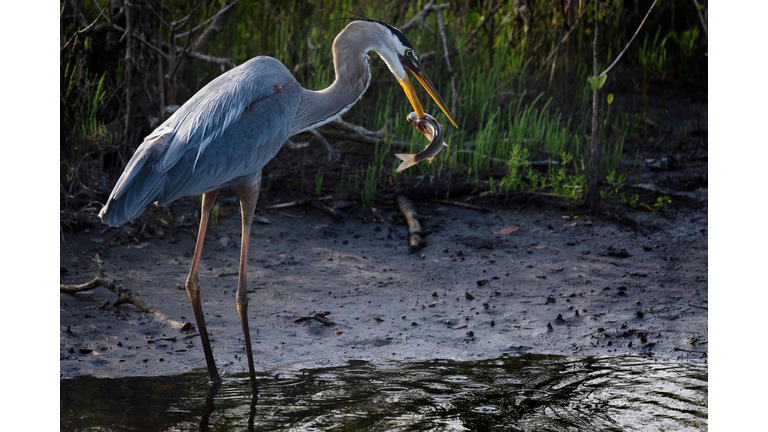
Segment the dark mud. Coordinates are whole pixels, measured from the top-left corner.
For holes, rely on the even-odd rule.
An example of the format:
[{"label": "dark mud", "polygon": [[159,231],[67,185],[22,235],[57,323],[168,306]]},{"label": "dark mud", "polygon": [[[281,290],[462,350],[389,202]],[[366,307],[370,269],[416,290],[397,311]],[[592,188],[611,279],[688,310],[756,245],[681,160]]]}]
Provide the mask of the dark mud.
[{"label": "dark mud", "polygon": [[[583,356],[637,355],[672,360],[680,359],[706,361],[708,348],[708,284],[707,186],[679,192],[667,212],[611,211],[592,217],[538,203],[501,205],[488,214],[434,203],[415,203],[425,229],[434,230],[420,254],[408,254],[405,224],[395,206],[383,206],[383,215],[394,227],[394,231],[368,218],[369,212],[349,210],[344,221],[337,221],[310,206],[287,208],[279,213],[256,211],[271,223],[253,226],[248,277],[250,324],[257,370],[269,371],[336,366],[351,360],[478,360],[531,353]],[[111,377],[168,375],[204,370],[203,351],[196,331],[183,332],[129,305],[111,306],[116,295],[103,288],[74,295],[60,294],[60,377],[84,376]],[[174,242],[158,229],[100,227],[63,234],[60,250],[63,283],[85,283],[98,273],[93,257],[99,253],[107,274],[175,320],[195,322],[184,285],[194,246],[196,223],[176,230]],[[203,304],[217,364],[225,377],[248,370],[235,302],[241,221],[235,195],[221,194],[222,210],[216,236],[209,230],[200,271]],[[316,321],[293,322],[297,315],[330,310],[331,327]],[[196,202],[188,198],[174,205],[174,214],[195,214]],[[508,235],[491,234],[511,226],[521,227]],[[659,172],[643,174],[659,179]],[[265,198],[280,202],[279,195]]]}]

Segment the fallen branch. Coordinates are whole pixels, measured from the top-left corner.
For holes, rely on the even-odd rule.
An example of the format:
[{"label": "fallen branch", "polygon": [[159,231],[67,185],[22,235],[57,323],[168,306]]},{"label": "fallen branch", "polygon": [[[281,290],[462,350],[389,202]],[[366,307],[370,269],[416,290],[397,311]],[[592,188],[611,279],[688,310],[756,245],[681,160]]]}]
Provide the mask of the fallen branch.
[{"label": "fallen branch", "polygon": [[490,212],[493,210],[486,207],[479,206],[471,204],[453,201],[441,199],[434,199],[433,197],[432,201],[445,204],[483,212]]},{"label": "fallen branch", "polygon": [[417,215],[410,200],[399,194],[396,201],[407,222],[409,233],[409,246],[411,251],[418,251],[426,242],[421,238],[422,230],[420,223],[417,219]]},{"label": "fallen branch", "polygon": [[311,134],[326,147],[326,149],[328,152],[327,161],[329,162],[340,159],[340,153],[336,149],[335,150],[319,131],[315,129],[312,129],[308,131]]},{"label": "fallen branch", "polygon": [[302,321],[316,320],[322,323],[327,326],[336,324],[324,317],[332,313],[329,311],[321,311],[311,315],[299,315],[294,321],[294,323],[304,322]]},{"label": "fallen branch", "polygon": [[339,117],[334,120],[328,124],[353,133],[365,136],[380,138],[385,138],[386,132],[386,128],[389,121],[387,121],[387,124],[378,131],[372,131],[365,128],[345,121],[340,117]]},{"label": "fallen branch", "polygon": [[125,303],[134,305],[142,311],[156,316],[162,320],[184,331],[191,329],[192,325],[190,322],[182,323],[174,320],[168,317],[161,312],[154,306],[138,298],[129,290],[123,287],[115,280],[109,281],[104,276],[104,272],[101,261],[97,254],[96,259],[99,269],[100,275],[95,277],[92,281],[83,284],[73,285],[60,284],[60,291],[66,293],[73,295],[79,292],[91,290],[100,287],[104,287],[118,295],[118,297],[112,305],[116,307]]}]

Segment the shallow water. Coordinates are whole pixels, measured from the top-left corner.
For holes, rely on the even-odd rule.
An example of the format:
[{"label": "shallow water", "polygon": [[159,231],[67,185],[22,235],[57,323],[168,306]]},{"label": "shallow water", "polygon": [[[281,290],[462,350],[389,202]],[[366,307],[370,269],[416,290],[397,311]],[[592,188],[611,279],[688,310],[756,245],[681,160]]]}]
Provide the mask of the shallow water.
[{"label": "shallow water", "polygon": [[257,399],[252,399],[247,375],[227,379],[219,389],[208,387],[205,373],[193,373],[175,376],[113,379],[80,378],[61,380],[60,430],[138,431],[225,430],[364,430],[368,431],[413,430],[526,430],[549,431],[578,430],[707,430],[708,369],[704,364],[657,362],[637,357],[583,358],[578,359],[543,355],[526,355],[521,357],[506,356],[491,360],[460,362],[445,360],[377,363],[351,360],[347,366],[281,373],[276,376],[260,375]]}]

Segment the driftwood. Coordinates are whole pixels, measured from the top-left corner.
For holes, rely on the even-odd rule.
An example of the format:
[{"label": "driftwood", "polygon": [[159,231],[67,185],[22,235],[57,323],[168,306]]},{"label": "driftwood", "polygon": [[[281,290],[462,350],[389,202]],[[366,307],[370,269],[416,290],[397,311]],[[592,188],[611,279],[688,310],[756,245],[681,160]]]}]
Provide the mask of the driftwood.
[{"label": "driftwood", "polygon": [[73,295],[79,292],[90,290],[100,287],[104,287],[118,295],[118,297],[112,305],[116,307],[125,303],[134,305],[144,312],[154,315],[173,326],[185,331],[193,328],[190,322],[183,323],[173,320],[165,315],[156,307],[139,298],[129,290],[125,288],[114,280],[111,281],[104,277],[104,272],[101,261],[97,254],[96,259],[100,275],[95,277],[92,281],[83,284],[73,285],[60,284],[60,291],[66,293]]},{"label": "driftwood", "polygon": [[411,201],[403,196],[401,195],[397,197],[397,203],[407,222],[409,233],[409,246],[411,251],[418,251],[421,247],[425,245],[425,240],[421,237],[422,231],[421,225],[417,219],[417,214]]}]

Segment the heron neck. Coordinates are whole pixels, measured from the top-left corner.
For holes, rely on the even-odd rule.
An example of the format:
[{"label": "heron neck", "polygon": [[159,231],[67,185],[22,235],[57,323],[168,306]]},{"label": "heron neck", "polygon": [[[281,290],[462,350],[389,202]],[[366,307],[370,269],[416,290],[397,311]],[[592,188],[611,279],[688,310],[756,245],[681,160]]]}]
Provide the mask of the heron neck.
[{"label": "heron neck", "polygon": [[325,89],[317,91],[303,89],[300,106],[291,131],[291,135],[321,126],[334,120],[350,109],[362,96],[369,86],[371,78],[367,45],[364,40],[353,41],[356,46],[350,47],[345,46],[351,37],[342,33],[337,37],[333,47],[333,58],[336,77],[334,83]]}]

